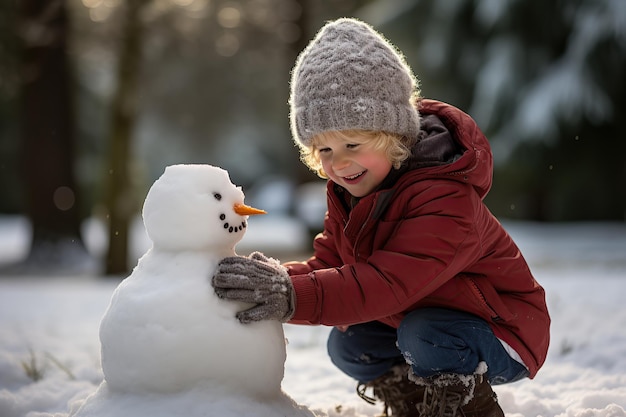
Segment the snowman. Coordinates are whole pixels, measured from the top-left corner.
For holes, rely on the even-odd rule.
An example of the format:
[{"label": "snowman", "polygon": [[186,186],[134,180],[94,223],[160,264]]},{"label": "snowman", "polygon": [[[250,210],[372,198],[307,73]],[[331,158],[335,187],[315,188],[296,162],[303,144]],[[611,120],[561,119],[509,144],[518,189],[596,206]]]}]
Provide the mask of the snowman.
[{"label": "snowman", "polygon": [[235,246],[242,238],[246,230],[248,216],[265,212],[243,204],[244,195],[241,189],[232,184],[226,171],[210,165],[170,165],[148,192],[143,209],[144,225],[153,245],[140,260],[130,276],[122,281],[115,291],[100,326],[101,358],[104,379],[97,392],[78,405],[70,415],[78,417],[127,416],[134,417],[168,415],[194,416],[257,415],[314,416],[311,412],[298,405],[281,390],[286,350],[282,324],[276,321],[263,321],[242,325],[235,317],[236,312],[249,307],[235,302],[222,300],[215,295],[210,280],[221,258],[235,255]]}]

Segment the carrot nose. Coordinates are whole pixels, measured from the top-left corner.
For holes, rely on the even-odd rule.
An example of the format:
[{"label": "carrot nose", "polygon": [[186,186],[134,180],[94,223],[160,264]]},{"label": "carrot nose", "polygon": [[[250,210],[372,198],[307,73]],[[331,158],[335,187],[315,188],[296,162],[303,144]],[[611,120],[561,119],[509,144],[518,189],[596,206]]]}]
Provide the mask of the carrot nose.
[{"label": "carrot nose", "polygon": [[241,215],[249,215],[266,214],[266,211],[249,206],[242,203],[235,203],[233,207],[234,211],[238,214]]}]

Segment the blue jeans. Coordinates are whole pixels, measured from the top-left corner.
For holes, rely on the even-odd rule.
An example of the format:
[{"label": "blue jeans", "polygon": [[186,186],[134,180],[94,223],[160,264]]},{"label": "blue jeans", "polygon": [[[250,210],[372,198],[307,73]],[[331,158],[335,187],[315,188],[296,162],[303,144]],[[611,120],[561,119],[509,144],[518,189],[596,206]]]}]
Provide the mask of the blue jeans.
[{"label": "blue jeans", "polygon": [[396,329],[379,322],[371,322],[350,326],[344,333],[335,328],[330,333],[327,345],[329,355],[333,363],[346,374],[363,383],[371,381],[387,373],[393,366],[406,362],[410,364],[415,375],[422,377],[427,377],[444,373],[473,374],[481,360],[489,366],[486,374],[490,383],[494,385],[513,382],[528,376],[528,370],[509,355],[488,325],[486,321],[469,313],[441,308],[423,308],[410,312]]}]

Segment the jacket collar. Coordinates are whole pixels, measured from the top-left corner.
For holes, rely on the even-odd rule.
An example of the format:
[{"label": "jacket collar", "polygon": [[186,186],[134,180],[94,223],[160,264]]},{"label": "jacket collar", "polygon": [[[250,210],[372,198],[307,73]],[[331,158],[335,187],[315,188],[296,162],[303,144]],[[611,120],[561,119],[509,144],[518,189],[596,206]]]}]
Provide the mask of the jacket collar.
[{"label": "jacket collar", "polygon": [[[384,213],[394,194],[402,185],[430,177],[443,177],[471,183],[482,197],[487,193],[491,185],[492,161],[490,145],[471,117],[455,107],[442,102],[431,100],[422,100],[418,105],[422,118],[419,138],[412,150],[412,156],[398,169],[392,169],[376,191],[365,197],[356,200],[342,187],[329,180],[328,192],[335,205],[341,206],[347,228],[361,229],[366,221],[371,218],[377,220]],[[356,216],[359,220],[354,222]]]}]

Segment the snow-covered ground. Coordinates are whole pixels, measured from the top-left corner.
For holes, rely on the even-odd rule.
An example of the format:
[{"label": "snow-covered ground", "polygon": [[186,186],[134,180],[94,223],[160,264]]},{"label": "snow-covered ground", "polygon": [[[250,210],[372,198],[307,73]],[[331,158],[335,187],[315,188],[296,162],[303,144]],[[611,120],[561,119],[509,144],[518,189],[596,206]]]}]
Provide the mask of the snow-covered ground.
[{"label": "snow-covered ground", "polygon": [[[516,222],[504,224],[522,248],[537,278],[546,289],[553,322],[551,347],[547,362],[536,378],[494,388],[508,417],[626,417],[626,224],[579,224],[557,225]],[[56,277],[45,278],[0,276],[0,417],[34,417],[53,414],[66,415],[73,401],[82,399],[95,391],[101,380],[98,327],[111,295],[120,280],[97,277]],[[337,416],[373,416],[381,411],[380,407],[367,404],[356,396],[354,382],[334,368],[326,355],[325,344],[328,328],[285,325],[285,333],[288,341],[283,390],[296,401],[320,415]],[[0,263],[19,258],[27,246],[26,225],[18,219],[0,219]],[[252,246],[263,251],[262,234],[254,234],[255,225],[251,222],[244,253]],[[292,248],[302,245],[302,234],[290,233],[298,238],[297,242],[272,241],[273,250],[279,251],[282,244]],[[211,404],[206,404],[207,416],[219,415]],[[91,228],[96,235],[91,237],[92,246],[98,246],[97,228]],[[287,236],[291,234],[278,232],[273,236]],[[278,222],[283,227],[293,223]],[[269,221],[263,227],[272,227]]]}]

